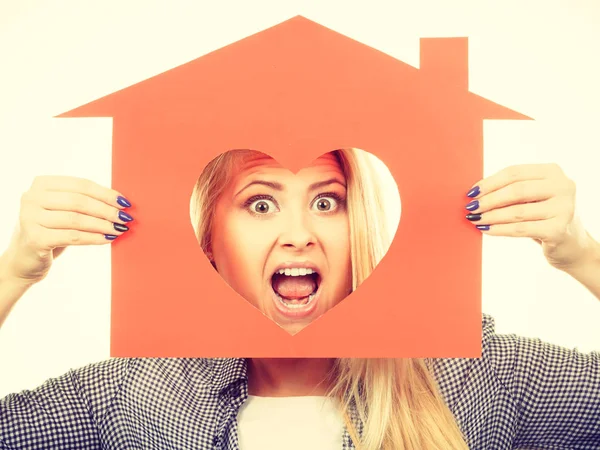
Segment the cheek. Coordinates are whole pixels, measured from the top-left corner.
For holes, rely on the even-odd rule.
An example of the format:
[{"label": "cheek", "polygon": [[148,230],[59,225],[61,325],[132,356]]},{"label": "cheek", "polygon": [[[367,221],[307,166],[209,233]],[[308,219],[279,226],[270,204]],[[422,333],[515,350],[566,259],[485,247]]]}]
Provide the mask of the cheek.
[{"label": "cheek", "polygon": [[228,254],[232,255],[237,254],[241,260],[247,263],[252,262],[255,264],[262,258],[264,261],[265,251],[268,247],[268,238],[270,234],[264,227],[247,220],[241,220],[238,218],[234,218],[225,224],[224,231],[225,244]]},{"label": "cheek", "polygon": [[221,207],[217,215],[218,220],[215,220],[214,224],[215,228],[213,232],[213,248],[216,258],[221,262],[221,266],[242,264],[247,254],[245,248],[251,240],[248,228],[243,226],[244,221],[240,219],[239,214],[233,210],[233,206],[230,206],[229,210],[225,210]]},{"label": "cheek", "polygon": [[329,286],[330,291],[329,303],[324,307],[328,308],[344,299],[350,292],[352,288],[352,270],[350,244],[349,226],[346,218],[334,227],[331,228],[332,232],[323,237],[324,247],[329,268]]},{"label": "cheek", "polygon": [[349,235],[350,233],[347,218],[343,217],[339,220],[330,222],[327,227],[323,227],[325,244],[327,248],[327,252],[330,258],[330,262],[335,264],[339,267],[346,264],[350,257],[350,242]]},{"label": "cheek", "polygon": [[323,243],[324,251],[327,259],[330,272],[330,280],[336,286],[334,289],[339,292],[346,292],[352,287],[352,272],[349,229],[347,218],[343,218],[337,223],[330,222],[330,227],[324,227],[323,230],[328,230],[325,234],[321,234],[321,239]]},{"label": "cheek", "polygon": [[257,233],[243,221],[233,217],[221,223],[221,228],[218,233],[218,242],[213,242],[217,266],[222,277],[238,292],[249,292],[258,284],[256,280],[261,280],[261,269],[264,265],[265,251],[268,247],[262,243],[264,239],[260,239]]}]

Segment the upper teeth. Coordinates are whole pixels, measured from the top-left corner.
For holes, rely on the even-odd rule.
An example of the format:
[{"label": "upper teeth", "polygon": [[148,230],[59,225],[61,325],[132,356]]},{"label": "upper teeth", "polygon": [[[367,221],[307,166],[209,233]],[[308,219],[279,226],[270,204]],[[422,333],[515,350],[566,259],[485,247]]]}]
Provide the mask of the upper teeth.
[{"label": "upper teeth", "polygon": [[309,275],[315,273],[312,269],[306,268],[288,268],[284,269],[281,269],[276,272],[277,273],[288,276],[300,276]]}]

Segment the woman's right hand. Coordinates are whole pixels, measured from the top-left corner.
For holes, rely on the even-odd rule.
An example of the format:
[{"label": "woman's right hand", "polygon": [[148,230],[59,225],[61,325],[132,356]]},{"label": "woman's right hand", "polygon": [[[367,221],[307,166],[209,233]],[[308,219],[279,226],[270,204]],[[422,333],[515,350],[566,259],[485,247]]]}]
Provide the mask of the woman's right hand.
[{"label": "woman's right hand", "polygon": [[22,195],[19,219],[7,250],[0,258],[4,277],[28,285],[33,285],[46,277],[54,260],[70,245],[100,245],[109,243],[129,229],[125,224],[129,222],[120,210],[126,207],[118,203],[118,197],[124,198],[121,193],[86,179],[66,176],[38,176],[34,180],[29,190]]}]

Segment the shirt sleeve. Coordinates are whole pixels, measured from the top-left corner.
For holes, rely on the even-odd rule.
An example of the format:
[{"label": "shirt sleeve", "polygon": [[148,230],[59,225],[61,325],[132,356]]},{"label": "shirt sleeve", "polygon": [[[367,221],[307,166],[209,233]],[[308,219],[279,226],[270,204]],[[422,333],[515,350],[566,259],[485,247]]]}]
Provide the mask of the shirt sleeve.
[{"label": "shirt sleeve", "polygon": [[129,365],[129,360],[115,358],[71,371],[57,378],[50,379],[34,390],[26,390],[19,393],[11,394],[0,400],[0,449],[10,450],[25,449],[67,449],[71,450],[86,449],[101,449],[98,427],[112,400],[119,390]]},{"label": "shirt sleeve", "polygon": [[584,353],[543,342],[539,339],[520,337],[512,335],[492,335],[487,350],[498,377],[510,394],[517,412],[514,448],[549,448],[583,450],[600,449],[600,353],[596,352]]}]

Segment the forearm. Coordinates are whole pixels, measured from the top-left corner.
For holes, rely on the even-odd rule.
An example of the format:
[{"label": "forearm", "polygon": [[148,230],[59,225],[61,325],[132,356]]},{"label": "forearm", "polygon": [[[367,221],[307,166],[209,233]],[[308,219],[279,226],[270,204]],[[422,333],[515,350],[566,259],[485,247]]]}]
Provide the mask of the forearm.
[{"label": "forearm", "polygon": [[600,301],[600,243],[594,240],[591,235],[588,234],[592,243],[587,258],[579,264],[573,267],[563,270],[583,285]]}]

